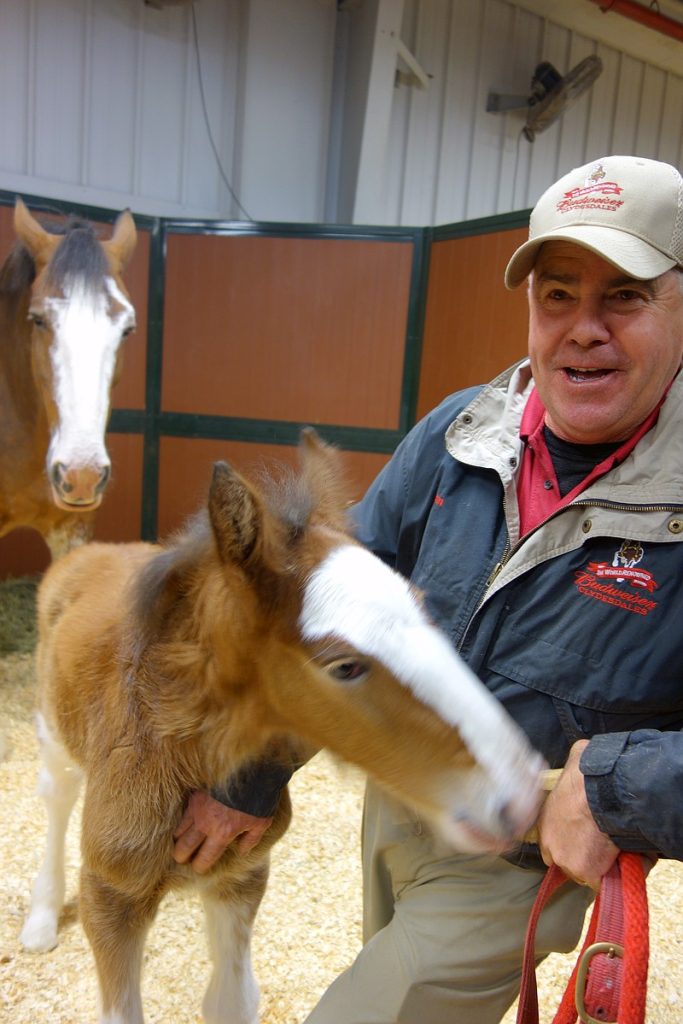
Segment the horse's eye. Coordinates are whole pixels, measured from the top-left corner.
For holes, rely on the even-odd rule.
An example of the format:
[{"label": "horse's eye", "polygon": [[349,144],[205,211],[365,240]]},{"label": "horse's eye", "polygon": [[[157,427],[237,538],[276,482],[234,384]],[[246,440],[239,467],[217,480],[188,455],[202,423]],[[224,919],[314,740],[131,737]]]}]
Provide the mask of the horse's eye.
[{"label": "horse's eye", "polygon": [[44,329],[48,327],[47,320],[43,316],[37,313],[30,312],[28,318],[37,328]]},{"label": "horse's eye", "polygon": [[123,329],[122,334],[122,338],[126,338],[133,333],[135,329],[134,325],[130,325]]},{"label": "horse's eye", "polygon": [[349,657],[350,658],[339,659],[330,663],[325,667],[328,674],[333,678],[342,682],[359,682],[366,678],[370,667],[368,662],[362,660]]}]

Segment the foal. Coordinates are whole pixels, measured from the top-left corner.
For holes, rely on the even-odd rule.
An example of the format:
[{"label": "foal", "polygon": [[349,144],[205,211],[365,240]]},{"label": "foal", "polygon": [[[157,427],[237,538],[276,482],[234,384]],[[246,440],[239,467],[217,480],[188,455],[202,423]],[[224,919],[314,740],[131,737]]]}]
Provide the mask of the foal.
[{"label": "foal", "polygon": [[49,819],[46,857],[34,887],[32,908],[21,935],[26,948],[45,951],[57,943],[57,920],[64,898],[63,841],[81,775],[87,780],[82,825],[81,918],[95,957],[100,986],[103,1024],[142,1024],[140,977],[144,938],[165,892],[190,883],[199,889],[205,908],[214,971],[202,1007],[209,1024],[255,1024],[259,992],[251,971],[249,943],[253,920],[267,883],[269,850],[289,825],[290,803],[285,789],[268,832],[247,855],[230,848],[204,877],[172,860],[173,834],[190,792],[220,784],[251,759],[325,747],[364,769],[395,794],[421,808],[460,848],[500,850],[525,831],[538,810],[540,760],[521,733],[453,652],[447,640],[429,624],[408,584],[349,537],[338,480],[337,454],[309,431],[301,438],[302,473],[256,488],[224,463],[215,464],[206,513],[169,546],[92,544],[75,550],[48,569],[39,593],[40,736],[44,761],[40,779]]}]

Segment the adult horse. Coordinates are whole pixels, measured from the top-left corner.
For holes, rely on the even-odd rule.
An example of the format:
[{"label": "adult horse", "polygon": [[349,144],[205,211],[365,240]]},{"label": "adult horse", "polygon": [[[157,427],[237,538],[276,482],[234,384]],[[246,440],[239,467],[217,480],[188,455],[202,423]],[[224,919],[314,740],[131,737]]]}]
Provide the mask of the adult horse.
[{"label": "adult horse", "polygon": [[538,808],[541,761],[503,709],[457,657],[447,639],[430,624],[408,583],[351,539],[345,519],[346,503],[337,478],[336,453],[310,432],[301,440],[302,473],[258,489],[222,462],[215,466],[206,514],[168,546],[90,544],[73,551],[49,569],[39,590],[40,733],[44,760],[40,781],[48,812],[48,847],[21,939],[28,949],[50,949],[57,943],[57,922],[64,895],[63,839],[81,775],[86,777],[82,832],[81,917],[95,957],[101,991],[103,1024],[142,1024],[140,977],[144,938],[163,894],[173,887],[197,885],[205,906],[214,971],[202,1006],[210,1024],[256,1024],[258,992],[250,967],[249,944],[253,920],[266,885],[269,849],[287,828],[291,809],[285,790],[269,830],[249,854],[229,849],[205,876],[172,860],[173,835],[190,792],[215,786],[265,753],[291,758],[304,743],[309,750],[324,746],[372,774],[384,786],[428,815],[454,845],[473,850],[505,848],[530,825]]},{"label": "adult horse", "polygon": [[18,242],[0,270],[0,537],[19,525],[33,527],[44,536],[54,558],[91,533],[93,512],[99,505],[111,471],[104,438],[110,407],[110,391],[121,370],[121,340],[134,329],[135,314],[120,276],[136,244],[136,228],[129,210],[119,215],[110,240],[100,241],[89,223],[75,218],[46,230],[30,213],[20,198],[15,201],[14,226]]}]

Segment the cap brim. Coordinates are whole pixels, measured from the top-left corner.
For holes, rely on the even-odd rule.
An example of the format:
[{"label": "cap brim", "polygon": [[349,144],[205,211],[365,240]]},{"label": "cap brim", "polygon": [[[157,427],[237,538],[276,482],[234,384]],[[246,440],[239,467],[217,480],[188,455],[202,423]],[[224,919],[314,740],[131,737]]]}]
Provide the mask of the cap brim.
[{"label": "cap brim", "polygon": [[676,259],[668,256],[641,239],[624,231],[612,228],[587,225],[577,225],[554,230],[535,237],[518,248],[508,263],[505,273],[505,284],[508,289],[514,289],[522,283],[534,267],[540,247],[547,241],[568,241],[588,249],[612,264],[632,278],[647,280],[655,278],[677,265]]}]

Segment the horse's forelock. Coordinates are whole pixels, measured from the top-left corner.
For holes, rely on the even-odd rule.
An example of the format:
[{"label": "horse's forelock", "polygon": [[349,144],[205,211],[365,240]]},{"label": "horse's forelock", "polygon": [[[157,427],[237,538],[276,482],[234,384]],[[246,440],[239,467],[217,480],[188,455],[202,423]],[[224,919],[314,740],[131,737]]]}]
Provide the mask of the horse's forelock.
[{"label": "horse's forelock", "polygon": [[63,234],[63,239],[55,249],[47,269],[48,282],[55,287],[61,287],[68,281],[77,279],[87,288],[98,286],[109,271],[106,255],[92,226],[87,222],[73,217],[65,225],[55,226],[54,234]]}]

